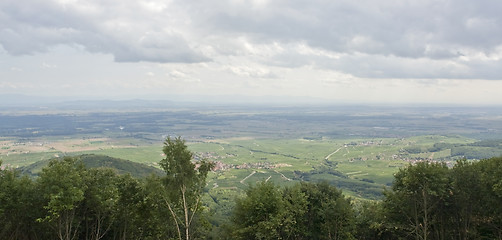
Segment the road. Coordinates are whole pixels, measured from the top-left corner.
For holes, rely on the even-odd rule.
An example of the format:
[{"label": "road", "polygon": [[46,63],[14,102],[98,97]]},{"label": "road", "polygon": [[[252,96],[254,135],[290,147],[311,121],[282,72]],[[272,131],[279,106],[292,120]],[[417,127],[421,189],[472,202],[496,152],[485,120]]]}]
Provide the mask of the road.
[{"label": "road", "polygon": [[332,155],[336,153],[344,147],[341,147],[339,148],[335,151],[331,153],[325,157],[325,160],[328,160]]}]

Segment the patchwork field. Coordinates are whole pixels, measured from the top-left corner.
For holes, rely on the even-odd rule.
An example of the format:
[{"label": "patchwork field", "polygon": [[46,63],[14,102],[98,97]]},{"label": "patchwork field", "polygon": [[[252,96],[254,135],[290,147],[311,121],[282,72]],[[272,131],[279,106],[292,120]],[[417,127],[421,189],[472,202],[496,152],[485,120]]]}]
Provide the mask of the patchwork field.
[{"label": "patchwork field", "polygon": [[328,181],[355,197],[378,199],[384,187],[392,184],[393,174],[401,167],[419,161],[441,161],[453,166],[456,159],[465,158],[472,160],[502,155],[502,118],[499,109],[489,108],[441,108],[339,107],[282,108],[231,108],[223,107],[144,111],[81,111],[77,113],[64,110],[38,111],[13,114],[0,114],[0,157],[3,167],[19,167],[55,157],[89,154],[100,154],[133,161],[156,167],[162,158],[163,140],[168,136],[182,136],[197,159],[204,158],[217,162],[217,167],[208,180],[208,189],[215,201],[219,197],[238,194],[250,184],[264,180],[286,185],[299,181]]},{"label": "patchwork field", "polygon": [[[425,135],[405,138],[367,138],[335,139],[323,138],[318,140],[304,139],[280,139],[244,137],[240,138],[202,139],[187,141],[189,148],[195,155],[195,159],[208,159],[216,163],[215,171],[208,178],[208,189],[221,188],[239,192],[251,184],[264,180],[286,185],[299,181],[329,181],[343,189],[347,194],[357,197],[378,199],[384,187],[392,184],[393,174],[401,167],[420,161],[440,161],[451,165],[463,156],[452,156],[452,149],[468,146],[474,151],[484,152],[486,146],[476,146],[477,140],[458,136]],[[162,158],[162,141],[152,144],[125,138],[118,139],[81,137],[77,139],[71,138],[56,140],[40,138],[24,142],[5,139],[1,141],[2,150],[1,155],[5,165],[14,167],[25,166],[38,161],[55,157],[88,154],[99,154],[133,161],[156,167]],[[502,147],[498,141],[489,149],[499,152]],[[435,149],[438,144],[449,144],[449,149]]]}]

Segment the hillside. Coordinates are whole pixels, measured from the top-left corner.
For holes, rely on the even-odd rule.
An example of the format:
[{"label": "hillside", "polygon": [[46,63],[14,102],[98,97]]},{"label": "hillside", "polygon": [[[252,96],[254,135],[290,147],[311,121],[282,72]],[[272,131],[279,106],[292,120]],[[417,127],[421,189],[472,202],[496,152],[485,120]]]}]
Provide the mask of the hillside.
[{"label": "hillside", "polygon": [[[139,163],[134,162],[127,160],[107,156],[103,155],[91,154],[85,154],[79,156],[79,157],[87,168],[93,168],[106,167],[111,168],[116,170],[118,174],[126,174],[128,173],[137,178],[142,178],[150,175],[151,174],[162,175],[163,171],[159,169]],[[42,169],[44,167],[48,164],[50,160],[43,160],[24,167],[20,167],[19,171],[23,174],[31,176],[38,176]]]}]

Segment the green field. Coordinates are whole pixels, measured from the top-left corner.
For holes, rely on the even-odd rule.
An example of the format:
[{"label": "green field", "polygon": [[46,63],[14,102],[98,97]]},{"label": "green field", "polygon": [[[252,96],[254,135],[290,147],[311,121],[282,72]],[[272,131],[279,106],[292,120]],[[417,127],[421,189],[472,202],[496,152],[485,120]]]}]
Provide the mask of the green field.
[{"label": "green field", "polygon": [[[399,168],[418,161],[441,161],[451,165],[464,156],[453,156],[452,152],[464,151],[485,153],[487,152],[498,153],[502,147],[498,141],[485,142],[459,136],[431,135],[423,135],[404,138],[360,138],[338,139],[323,138],[319,139],[303,138],[286,139],[282,138],[253,138],[249,137],[233,138],[192,139],[186,143],[197,159],[205,158],[217,163],[217,167],[208,180],[208,188],[210,192],[220,188],[238,192],[259,181],[273,181],[281,185],[287,185],[299,181],[328,181],[338,186],[348,194],[357,197],[378,199],[383,188],[392,184],[393,175]],[[9,153],[1,156],[4,163],[14,167],[25,166],[38,161],[52,158],[56,156],[69,156],[85,154],[99,154],[133,161],[156,167],[162,158],[162,141],[150,143],[133,138],[93,138],[81,136],[76,138],[67,138],[58,142],[51,142],[47,139],[31,139],[29,143],[19,144],[19,141],[4,142],[3,151]]]},{"label": "green field", "polygon": [[96,154],[129,160],[159,168],[158,163],[162,158],[163,140],[168,136],[182,136],[197,159],[205,158],[217,162],[217,169],[209,176],[207,189],[210,193],[219,192],[240,194],[248,185],[264,180],[286,185],[301,181],[327,181],[337,186],[348,194],[356,197],[379,199],[383,188],[392,184],[393,174],[401,167],[420,161],[440,161],[452,166],[457,159],[465,158],[473,160],[502,155],[502,127],[502,119],[499,108],[439,107],[435,108],[419,107],[332,106],[316,107],[236,107],[220,106],[211,108],[199,107],[145,111],[123,109],[119,111],[98,111],[94,109],[78,112],[65,109],[51,111],[37,110],[30,112],[0,115],[0,158],[5,166],[17,168],[55,157]]}]

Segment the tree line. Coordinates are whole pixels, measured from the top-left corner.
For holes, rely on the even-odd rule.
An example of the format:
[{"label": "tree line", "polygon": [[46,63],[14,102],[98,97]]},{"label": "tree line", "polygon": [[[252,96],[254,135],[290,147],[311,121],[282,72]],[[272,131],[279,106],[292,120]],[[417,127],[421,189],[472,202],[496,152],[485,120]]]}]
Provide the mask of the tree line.
[{"label": "tree line", "polygon": [[193,156],[181,138],[167,138],[163,150],[166,156],[159,164],[165,172],[164,176],[152,175],[144,179],[135,178],[130,175],[119,175],[111,168],[86,168],[79,157],[66,157],[62,159],[52,159],[35,180],[21,175],[18,171],[6,169],[0,171],[0,239],[59,239],[63,240],[80,239],[195,239],[204,238],[209,227],[203,216],[203,207],[200,201],[207,174],[213,166],[211,162],[201,160],[195,164],[191,161]]},{"label": "tree line", "polygon": [[453,168],[448,168],[445,163],[422,162],[402,168],[397,172],[392,187],[383,191],[384,198],[379,201],[366,201],[347,198],[333,186],[323,183],[310,183],[302,182],[290,187],[281,188],[269,182],[263,182],[249,188],[245,197],[237,200],[231,221],[226,232],[229,239],[387,239],[445,240],[484,239],[502,239],[502,157],[471,162],[461,159]]},{"label": "tree line", "polygon": [[336,187],[325,182],[312,183],[302,182],[282,187],[266,181],[249,186],[244,195],[236,199],[229,221],[216,229],[207,221],[209,213],[202,202],[207,175],[214,164],[204,160],[193,162],[193,155],[180,137],[172,139],[167,137],[163,150],[166,156],[159,164],[164,171],[164,176],[153,175],[140,179],[127,175],[120,175],[108,168],[86,168],[77,156],[51,160],[36,179],[23,176],[17,171],[8,169],[0,170],[0,239],[225,239],[431,239],[502,239],[502,157],[486,159],[474,162],[461,160],[450,169],[444,163],[422,162],[400,169],[395,175],[393,186],[383,190],[383,199],[378,201],[352,199],[345,196]]},{"label": "tree line", "polygon": [[384,199],[373,206],[363,209],[368,213],[365,220],[367,227],[373,231],[370,236],[363,239],[371,239],[375,237],[382,239],[466,239],[502,239],[502,156],[473,162],[461,159],[450,169],[443,163],[422,162],[399,170],[395,175],[394,182],[392,188],[384,191]]}]

